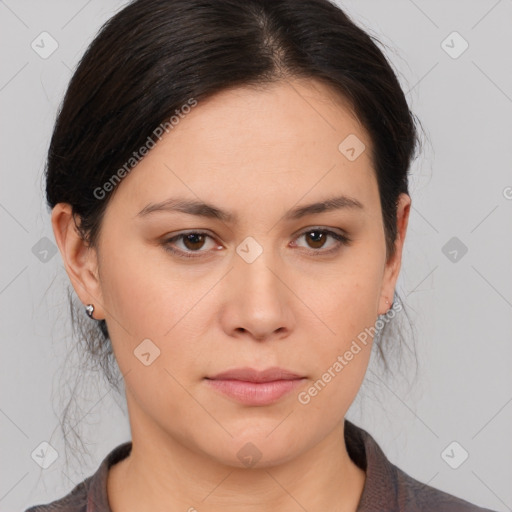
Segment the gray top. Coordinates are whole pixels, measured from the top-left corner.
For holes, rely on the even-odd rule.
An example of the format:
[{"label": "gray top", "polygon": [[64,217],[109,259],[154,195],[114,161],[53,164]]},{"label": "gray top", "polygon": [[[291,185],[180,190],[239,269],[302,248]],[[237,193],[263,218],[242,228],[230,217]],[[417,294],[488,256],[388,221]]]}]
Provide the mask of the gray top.
[{"label": "gray top", "polygon": [[[386,457],[374,439],[364,430],[345,419],[344,434],[348,454],[357,465],[366,472],[366,480],[357,512],[446,512],[495,512],[475,505],[415,480],[390,462]],[[116,447],[104,458],[96,472],[76,486],[69,494],[48,504],[33,506],[24,512],[112,512],[107,498],[107,478],[109,467],[126,457],[131,452],[132,442],[128,441]]]}]

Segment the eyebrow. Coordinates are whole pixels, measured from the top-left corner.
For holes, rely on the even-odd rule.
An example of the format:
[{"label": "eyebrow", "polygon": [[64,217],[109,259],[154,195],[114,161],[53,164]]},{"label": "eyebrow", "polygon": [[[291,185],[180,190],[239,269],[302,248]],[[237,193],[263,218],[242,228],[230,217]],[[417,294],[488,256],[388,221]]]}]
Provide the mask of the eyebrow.
[{"label": "eyebrow", "polygon": [[[137,217],[145,217],[150,214],[157,212],[179,212],[202,217],[217,219],[227,223],[236,223],[238,217],[234,213],[223,210],[205,202],[180,198],[171,198],[158,203],[150,203],[143,208],[137,215]],[[288,211],[283,217],[284,220],[294,220],[299,219],[308,215],[343,209],[355,209],[364,210],[364,205],[356,199],[345,195],[341,195],[317,202],[302,206],[297,207]]]}]

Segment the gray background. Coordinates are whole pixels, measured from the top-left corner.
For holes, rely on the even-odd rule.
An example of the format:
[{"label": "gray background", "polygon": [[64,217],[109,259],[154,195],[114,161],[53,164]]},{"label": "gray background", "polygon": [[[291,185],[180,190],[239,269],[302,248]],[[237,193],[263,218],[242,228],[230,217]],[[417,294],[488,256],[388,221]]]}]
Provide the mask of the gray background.
[{"label": "gray background", "polygon": [[[398,72],[412,110],[420,117],[428,137],[422,156],[413,163],[411,183],[412,210],[398,290],[414,322],[420,374],[412,387],[405,380],[385,378],[372,357],[364,386],[347,416],[372,434],[392,462],[417,479],[482,506],[501,511],[512,510],[512,379],[510,370],[512,359],[512,142],[512,0],[451,1],[401,0],[362,0],[339,2],[353,18],[390,48],[384,51]],[[78,392],[84,396],[83,413],[75,422],[91,455],[84,462],[67,467],[58,422],[67,386],[72,386],[77,358],[64,359],[72,344],[66,293],[68,281],[59,254],[42,250],[55,248],[49,213],[44,205],[42,176],[45,154],[57,110],[73,68],[102,23],[126,3],[118,1],[0,1],[2,67],[0,72],[1,156],[0,220],[2,239],[0,274],[0,300],[2,356],[0,416],[1,442],[0,511],[13,511],[60,497],[95,470],[110,449],[131,437],[123,402],[118,407],[114,395],[95,373]],[[44,440],[54,446],[60,456],[48,469],[41,469],[30,455]],[[45,30],[59,43],[56,51],[44,60],[30,45]],[[469,454],[468,459],[456,469],[449,466],[443,452],[454,440]],[[456,30],[470,46],[459,56],[463,41],[449,34]],[[452,465],[460,455],[460,448],[450,453]]]}]

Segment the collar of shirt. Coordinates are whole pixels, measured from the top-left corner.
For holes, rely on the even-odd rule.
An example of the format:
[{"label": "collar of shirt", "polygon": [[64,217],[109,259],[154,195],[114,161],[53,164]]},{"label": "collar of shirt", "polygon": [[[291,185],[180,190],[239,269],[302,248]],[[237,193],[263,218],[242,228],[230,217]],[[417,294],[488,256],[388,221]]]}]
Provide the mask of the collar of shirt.
[{"label": "collar of shirt", "polygon": [[[365,484],[358,507],[357,512],[384,511],[383,504],[385,502],[385,510],[394,511],[400,510],[396,500],[397,480],[396,468],[387,459],[375,440],[364,430],[345,419],[344,426],[344,435],[348,453],[354,463],[366,472]],[[104,459],[96,472],[88,479],[87,504],[86,512],[112,512],[108,503],[107,488],[107,479],[109,468],[116,463],[129,455],[133,443],[129,441],[114,448]]]}]

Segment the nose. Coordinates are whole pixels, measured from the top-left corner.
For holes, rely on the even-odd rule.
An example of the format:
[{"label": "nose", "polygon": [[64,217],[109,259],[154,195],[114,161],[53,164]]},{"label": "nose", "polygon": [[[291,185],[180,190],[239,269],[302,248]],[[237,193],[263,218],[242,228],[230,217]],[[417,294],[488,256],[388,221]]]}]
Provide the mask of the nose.
[{"label": "nose", "polygon": [[241,257],[235,256],[234,267],[229,273],[224,283],[224,300],[221,310],[221,321],[224,332],[233,337],[248,337],[259,341],[284,338],[292,332],[295,322],[292,307],[292,293],[286,282],[286,273],[277,258],[273,258],[264,251],[253,261],[249,263]]}]

